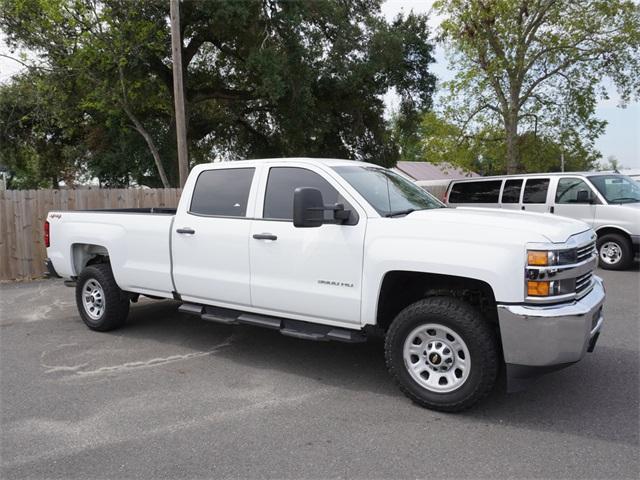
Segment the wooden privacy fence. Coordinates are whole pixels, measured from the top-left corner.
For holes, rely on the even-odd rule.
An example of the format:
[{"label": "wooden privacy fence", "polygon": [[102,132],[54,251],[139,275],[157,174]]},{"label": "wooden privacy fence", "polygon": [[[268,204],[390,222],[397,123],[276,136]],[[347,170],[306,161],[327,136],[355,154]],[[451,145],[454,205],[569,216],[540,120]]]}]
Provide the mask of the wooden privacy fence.
[{"label": "wooden privacy fence", "polygon": [[0,191],[0,280],[24,280],[42,277],[45,272],[44,261],[46,257],[43,234],[43,226],[48,212],[54,210],[72,210],[118,208],[176,207],[180,196],[181,189],[85,189],[81,190],[12,190]]}]

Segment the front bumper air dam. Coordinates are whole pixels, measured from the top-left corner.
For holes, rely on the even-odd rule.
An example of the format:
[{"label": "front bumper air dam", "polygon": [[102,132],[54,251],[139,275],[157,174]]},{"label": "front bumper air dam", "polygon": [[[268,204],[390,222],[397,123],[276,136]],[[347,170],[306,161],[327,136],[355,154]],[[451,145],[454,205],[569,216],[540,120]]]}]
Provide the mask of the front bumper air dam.
[{"label": "front bumper air dam", "polygon": [[604,285],[600,277],[594,276],[594,286],[590,293],[576,302],[547,306],[519,305],[498,305],[499,324],[506,367],[508,391],[518,391],[525,387],[528,380],[541,374],[560,369],[579,361],[587,351],[593,351],[604,321],[602,310],[605,297]]}]

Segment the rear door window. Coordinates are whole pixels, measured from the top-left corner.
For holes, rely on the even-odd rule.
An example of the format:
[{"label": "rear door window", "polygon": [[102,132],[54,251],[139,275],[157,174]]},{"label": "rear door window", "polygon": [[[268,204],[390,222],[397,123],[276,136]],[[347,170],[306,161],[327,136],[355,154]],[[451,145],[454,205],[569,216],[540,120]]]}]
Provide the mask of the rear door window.
[{"label": "rear door window", "polygon": [[520,198],[520,194],[522,189],[523,179],[511,179],[505,181],[502,196],[502,203],[512,204],[515,203],[519,203]]},{"label": "rear door window", "polygon": [[195,185],[189,213],[201,215],[238,217],[246,216],[247,205],[255,168],[238,168],[236,169],[220,169],[206,170],[200,173]]},{"label": "rear door window", "polygon": [[548,178],[543,178],[537,179],[527,179],[526,181],[523,198],[523,203],[528,204],[542,204],[546,203],[547,193],[550,181]]},{"label": "rear door window", "polygon": [[499,196],[502,180],[492,180],[488,181],[475,181],[454,183],[449,198],[449,203],[498,203]]}]

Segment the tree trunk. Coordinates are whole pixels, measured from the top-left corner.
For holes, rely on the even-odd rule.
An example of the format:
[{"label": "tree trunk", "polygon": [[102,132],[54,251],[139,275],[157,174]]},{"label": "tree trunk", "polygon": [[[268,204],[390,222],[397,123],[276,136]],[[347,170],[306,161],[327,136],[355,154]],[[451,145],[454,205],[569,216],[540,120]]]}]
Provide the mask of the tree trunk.
[{"label": "tree trunk", "polygon": [[153,157],[161,180],[164,188],[170,188],[170,184],[167,178],[164,168],[162,164],[160,155],[158,150],[150,135],[134,115],[130,111],[126,106],[125,111],[134,125],[136,129],[144,139]]},{"label": "tree trunk", "polygon": [[119,67],[119,73],[122,91],[122,105],[125,112],[134,125],[135,128],[145,140],[152,155],[161,180],[164,188],[170,188],[170,184],[167,178],[161,159],[159,152],[151,136],[130,109],[127,101],[127,97],[122,68]]},{"label": "tree trunk", "polygon": [[509,112],[505,119],[506,147],[506,174],[512,174],[519,173],[520,168],[519,161],[519,155],[517,143],[518,137],[518,124],[517,113]]}]

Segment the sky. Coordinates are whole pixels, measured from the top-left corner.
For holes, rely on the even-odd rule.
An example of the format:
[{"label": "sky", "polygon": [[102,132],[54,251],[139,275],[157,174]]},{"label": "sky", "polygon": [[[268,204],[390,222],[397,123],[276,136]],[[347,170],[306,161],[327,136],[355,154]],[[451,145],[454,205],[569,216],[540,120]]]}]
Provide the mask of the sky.
[{"label": "sky", "polygon": [[[619,97],[610,84],[605,81],[610,96],[609,100],[599,100],[595,116],[608,122],[605,133],[596,142],[596,147],[602,154],[604,162],[610,156],[614,156],[624,169],[640,169],[640,102],[634,102],[623,108],[618,107]],[[382,7],[382,12],[388,20],[393,19],[399,13],[408,13],[412,10],[416,13],[430,13],[434,0],[387,0]],[[454,73],[448,66],[444,48],[437,44],[435,54],[436,62],[433,66],[432,70],[440,82],[451,79]],[[429,25],[434,33],[439,26],[441,19],[431,13]],[[393,94],[386,97],[387,104],[393,108],[394,101]]]},{"label": "sky", "polygon": [[[616,91],[609,87],[611,99],[599,101],[596,113],[597,117],[608,122],[605,133],[596,141],[596,147],[602,154],[604,160],[613,155],[624,168],[640,169],[640,102],[630,103],[626,108],[619,108]],[[429,13],[434,0],[387,0],[382,6],[382,11],[387,19],[393,19],[398,13],[408,13],[412,10],[417,13]],[[443,47],[438,45],[435,52],[436,63],[432,67],[433,73],[437,76],[439,81],[444,81],[452,78],[453,72],[448,66]],[[0,83],[8,80],[23,68],[20,64],[4,57],[0,56]],[[432,14],[429,20],[429,24],[433,32],[437,30],[441,19]],[[0,54],[11,55],[4,42],[4,36],[0,30]],[[397,99],[392,93],[385,97],[388,108],[392,110]]]}]

